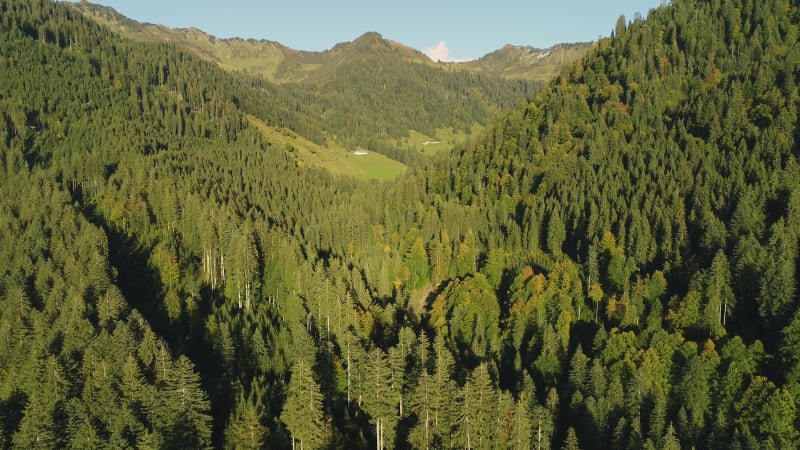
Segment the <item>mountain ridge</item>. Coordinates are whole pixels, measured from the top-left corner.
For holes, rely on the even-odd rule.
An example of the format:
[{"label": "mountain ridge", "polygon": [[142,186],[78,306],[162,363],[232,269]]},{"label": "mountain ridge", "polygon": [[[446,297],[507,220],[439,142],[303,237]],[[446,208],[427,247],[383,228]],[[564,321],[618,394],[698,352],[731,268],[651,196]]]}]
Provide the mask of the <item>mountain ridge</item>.
[{"label": "mountain ridge", "polygon": [[564,66],[580,59],[593,43],[561,43],[542,50],[531,46],[516,46],[509,44],[474,60],[462,62],[435,61],[421,51],[394,40],[384,38],[379,32],[367,31],[351,41],[337,43],[328,49],[320,51],[294,49],[276,41],[266,39],[220,38],[194,27],[172,28],[163,25],[137,21],[127,17],[110,7],[82,1],[66,3],[84,15],[107,26],[133,40],[148,42],[171,42],[227,70],[236,70],[264,76],[268,80],[276,82],[298,82],[314,78],[314,73],[323,66],[338,63],[337,58],[346,53],[348,58],[358,57],[360,51],[393,50],[399,55],[413,61],[452,70],[462,70],[475,73],[490,74],[513,80],[543,81],[553,76]]}]

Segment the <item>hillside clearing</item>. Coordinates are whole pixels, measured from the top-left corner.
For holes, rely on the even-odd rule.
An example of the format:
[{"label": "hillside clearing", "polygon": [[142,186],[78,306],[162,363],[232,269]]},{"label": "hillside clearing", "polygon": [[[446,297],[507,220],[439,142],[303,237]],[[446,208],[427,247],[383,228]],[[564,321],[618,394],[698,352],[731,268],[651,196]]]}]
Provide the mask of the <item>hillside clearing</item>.
[{"label": "hillside clearing", "polygon": [[471,129],[469,134],[462,130],[454,131],[453,128],[441,128],[436,130],[434,136],[429,136],[414,130],[409,130],[409,137],[401,142],[401,146],[405,148],[413,149],[425,154],[434,154],[451,151],[457,145],[465,142],[472,136],[478,135],[483,128],[479,124],[474,124]]},{"label": "hillside clearing", "polygon": [[302,137],[290,130],[271,126],[253,116],[247,115],[248,119],[262,134],[271,145],[287,150],[293,154],[299,167],[311,166],[320,167],[336,174],[353,177],[365,180],[388,180],[396,178],[407,170],[407,166],[381,154],[362,149],[348,150],[329,140],[326,146],[321,146]]}]

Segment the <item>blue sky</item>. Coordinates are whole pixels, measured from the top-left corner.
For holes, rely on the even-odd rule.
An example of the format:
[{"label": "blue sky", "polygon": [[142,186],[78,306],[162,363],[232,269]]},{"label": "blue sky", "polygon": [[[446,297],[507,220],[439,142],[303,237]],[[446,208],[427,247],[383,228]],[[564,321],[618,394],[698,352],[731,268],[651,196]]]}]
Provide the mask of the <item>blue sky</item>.
[{"label": "blue sky", "polygon": [[273,40],[295,49],[321,51],[341,42],[350,41],[368,31],[377,31],[385,37],[433,55],[434,59],[459,60],[478,58],[507,44],[545,48],[561,42],[591,41],[609,35],[619,15],[624,14],[630,21],[638,11],[645,17],[648,10],[661,4],[662,0],[499,0],[478,2],[467,0],[409,0],[388,2],[379,0],[284,0],[278,1],[218,0],[96,0],[95,3],[104,4],[135,20],[160,24],[172,27],[195,27],[220,38],[236,37]]}]

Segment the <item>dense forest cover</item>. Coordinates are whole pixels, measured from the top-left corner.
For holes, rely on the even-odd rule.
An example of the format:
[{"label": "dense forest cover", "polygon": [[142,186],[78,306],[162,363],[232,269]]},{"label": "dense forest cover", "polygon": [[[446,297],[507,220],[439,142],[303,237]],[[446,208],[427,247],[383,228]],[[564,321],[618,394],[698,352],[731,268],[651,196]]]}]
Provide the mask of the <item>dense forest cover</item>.
[{"label": "dense forest cover", "polygon": [[[171,45],[130,42],[65,5],[45,0],[0,0],[0,445],[4,448],[647,448],[797,448],[800,443],[800,300],[797,288],[800,233],[798,1],[676,0],[630,22],[621,17],[611,36],[518,107],[501,112],[480,137],[448,154],[418,160],[415,170],[392,182],[360,181],[297,165],[290,154],[251,126],[248,113],[272,125],[284,120],[297,132],[321,130],[293,93],[255,77],[227,72]],[[331,89],[353,89],[354,79],[343,72]],[[381,96],[363,100],[366,109],[392,103]]]}]

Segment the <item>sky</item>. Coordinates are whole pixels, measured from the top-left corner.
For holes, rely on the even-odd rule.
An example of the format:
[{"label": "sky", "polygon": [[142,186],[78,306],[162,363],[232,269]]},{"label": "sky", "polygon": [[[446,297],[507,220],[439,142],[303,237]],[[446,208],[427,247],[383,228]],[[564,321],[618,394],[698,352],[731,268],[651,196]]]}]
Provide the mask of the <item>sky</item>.
[{"label": "sky", "polygon": [[472,0],[407,0],[399,1],[371,0],[213,0],[94,0],[93,2],[112,7],[124,15],[138,21],[164,25],[174,28],[194,27],[220,38],[238,37],[276,41],[293,49],[316,51],[326,50],[339,43],[351,41],[367,31],[379,32],[383,37],[425,52],[435,60],[452,61],[475,59],[509,44],[546,48],[559,43],[592,41],[610,35],[620,14],[630,21],[638,11],[644,17],[650,9],[659,6],[664,0],[498,0],[477,2]]}]

